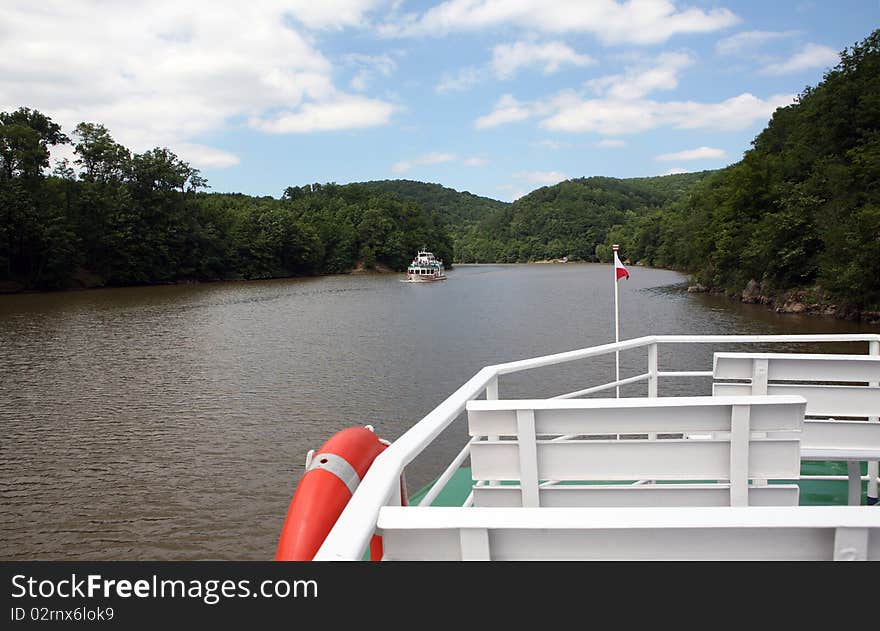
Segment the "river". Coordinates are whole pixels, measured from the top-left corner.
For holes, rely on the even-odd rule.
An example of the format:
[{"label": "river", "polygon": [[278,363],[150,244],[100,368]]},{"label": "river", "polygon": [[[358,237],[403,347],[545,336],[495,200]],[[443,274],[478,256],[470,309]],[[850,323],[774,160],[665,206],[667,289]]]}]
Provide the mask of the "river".
[{"label": "river", "polygon": [[[301,279],[91,290],[74,292],[0,296],[0,560],[118,560],[272,559],[285,513],[309,449],[318,447],[338,429],[370,422],[384,438],[395,439],[484,366],[614,341],[612,267],[586,264],[457,266],[443,283],[415,284],[399,282],[403,275],[347,275]],[[651,334],[800,333],[879,332],[879,327],[817,317],[775,314],[763,307],[685,291],[686,277],[671,271],[635,267],[620,285],[621,340]],[[548,396],[608,381],[614,376],[613,359],[530,371],[501,380],[502,396]],[[432,480],[467,440],[460,423],[406,470],[410,492]],[[661,369],[710,369],[710,352],[675,347],[661,354]],[[621,356],[621,376],[644,372],[644,352]],[[661,394],[699,394],[695,386],[661,385]],[[643,393],[644,383],[622,388],[622,395]]]}]

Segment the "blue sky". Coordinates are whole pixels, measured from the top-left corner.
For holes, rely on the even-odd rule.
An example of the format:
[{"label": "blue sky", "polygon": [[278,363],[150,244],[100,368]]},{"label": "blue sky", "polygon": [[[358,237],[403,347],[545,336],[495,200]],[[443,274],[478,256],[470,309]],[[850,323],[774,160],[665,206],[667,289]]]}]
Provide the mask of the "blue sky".
[{"label": "blue sky", "polygon": [[[0,8],[0,110],[25,106],[39,109],[71,131],[80,120],[104,123],[116,139],[136,152],[164,145],[201,170],[214,191],[278,196],[290,185],[403,178],[437,183],[508,202],[538,187],[570,178],[597,175],[633,177],[716,168],[738,161],[772,113],[836,63],[836,52],[865,38],[880,22],[879,0],[765,2],[641,0],[450,0],[435,3],[392,0],[271,0],[192,2],[145,0],[111,3],[100,0],[4,0]],[[72,157],[69,147],[55,154]]]}]

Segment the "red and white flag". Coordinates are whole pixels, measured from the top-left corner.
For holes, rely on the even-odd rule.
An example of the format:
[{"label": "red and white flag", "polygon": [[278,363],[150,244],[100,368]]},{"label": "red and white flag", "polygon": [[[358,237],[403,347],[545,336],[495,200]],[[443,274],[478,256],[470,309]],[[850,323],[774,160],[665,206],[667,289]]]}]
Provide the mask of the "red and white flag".
[{"label": "red and white flag", "polygon": [[622,278],[629,278],[629,274],[619,258],[618,253],[619,246],[613,244],[614,262],[616,275],[616,279],[619,280]]}]

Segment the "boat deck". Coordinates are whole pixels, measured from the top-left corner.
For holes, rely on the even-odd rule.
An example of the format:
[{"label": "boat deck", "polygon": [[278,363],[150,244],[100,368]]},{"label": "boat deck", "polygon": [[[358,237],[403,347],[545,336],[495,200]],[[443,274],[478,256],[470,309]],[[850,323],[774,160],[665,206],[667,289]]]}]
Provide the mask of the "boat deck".
[{"label": "boat deck", "polygon": [[[375,534],[382,538],[384,560],[655,559],[880,559],[880,507],[876,506],[880,452],[880,334],[819,335],[651,336],[485,367],[378,455],[314,558],[320,561],[361,559]],[[507,398],[502,378],[534,369],[611,356],[615,361],[620,352],[645,362],[643,371],[598,384],[586,380],[578,390],[544,398]],[[401,507],[400,480],[406,467],[459,418],[467,425],[468,441],[432,483],[412,494]],[[673,344],[710,345],[709,351],[693,355],[696,364],[664,369],[663,349]],[[868,343],[847,353],[791,352],[794,344]],[[701,396],[681,396],[683,380],[699,380]],[[642,383],[642,396],[620,398],[620,388]],[[775,353],[766,350],[774,345],[785,345]]]},{"label": "boat deck", "polygon": [[[829,480],[801,479],[790,481],[771,481],[770,484],[783,483],[796,483],[800,487],[799,506],[848,505],[848,482],[844,480]],[[470,467],[461,467],[453,475],[430,505],[436,507],[451,507],[462,506],[474,486]],[[846,462],[832,461],[806,461],[802,463],[801,474],[810,476],[829,475],[845,476],[847,472]],[[409,496],[409,504],[417,505],[437,482],[436,480]],[[867,503],[867,480],[863,480],[861,504]],[[861,474],[867,475],[867,463],[861,463]],[[612,482],[604,482],[604,484],[627,484],[628,482]]]}]

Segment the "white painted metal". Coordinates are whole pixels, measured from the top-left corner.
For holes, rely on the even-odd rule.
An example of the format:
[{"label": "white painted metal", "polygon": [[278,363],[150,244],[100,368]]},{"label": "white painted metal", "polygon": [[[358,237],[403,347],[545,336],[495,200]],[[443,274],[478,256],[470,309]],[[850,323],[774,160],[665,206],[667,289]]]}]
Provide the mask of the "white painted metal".
[{"label": "white painted metal", "polygon": [[[542,480],[550,479],[564,481],[599,480],[628,481],[640,479],[665,480],[677,480],[730,479],[730,441],[721,439],[701,440],[671,439],[659,441],[633,440],[574,440],[561,442],[537,441],[538,478]],[[764,479],[797,479],[800,466],[800,446],[798,440],[767,439],[750,442],[748,477]],[[515,441],[482,441],[471,446],[471,467],[474,480],[520,480],[519,459],[519,447]]]},{"label": "white painted metal", "polygon": [[[497,400],[499,397],[499,380],[497,376],[490,380],[486,387],[486,400]],[[495,435],[489,435],[486,437],[490,440],[497,440],[499,436]],[[493,484],[497,484],[494,481]]]},{"label": "white painted metal", "polygon": [[848,488],[848,505],[859,505],[861,502],[861,479],[859,461],[849,460],[847,462],[849,483]]},{"label": "white painted metal", "polygon": [[719,353],[714,354],[713,376],[717,379],[751,379],[753,375],[753,365],[756,360],[763,361],[772,359],[767,370],[767,379],[815,382],[820,375],[823,381],[844,382],[864,382],[880,380],[880,357],[865,355],[793,354],[771,353]]},{"label": "white painted metal", "polygon": [[[875,418],[880,406],[880,388],[871,386],[874,375],[880,374],[880,356],[870,355],[783,354],[763,353],[715,353],[713,362],[714,378],[739,379],[751,371],[750,384],[732,383],[713,383],[713,395],[729,395],[749,391],[755,394],[799,394],[807,400],[807,414],[815,416]],[[849,472],[849,503],[859,504],[861,500],[861,485],[857,461],[868,460],[869,468],[880,458],[880,425],[872,422],[828,421],[807,420],[805,424],[801,442],[803,459],[847,460]],[[792,380],[824,383],[780,384],[768,383],[769,379]],[[869,382],[866,386],[827,385],[823,382]],[[869,496],[871,480],[876,488],[876,475],[869,477]]]},{"label": "white painted metal", "polygon": [[[612,271],[614,276],[613,282],[614,284],[614,298],[615,320],[615,342],[619,344],[619,303],[618,298],[619,290],[618,285],[619,281],[617,277],[617,261],[618,257],[617,253],[619,246],[615,244],[612,247],[614,256],[613,267]],[[615,350],[615,381],[620,383],[620,371],[619,350]],[[616,387],[616,398],[620,398],[620,393],[619,384]]]},{"label": "white painted metal", "polygon": [[871,507],[824,507],[693,507],[688,509],[659,507],[581,508],[382,508],[378,518],[378,529],[383,538],[385,558],[393,560],[461,559],[461,529],[487,529],[493,560],[621,560],[642,559],[665,560],[812,560],[853,559],[880,560],[880,511]]},{"label": "white painted metal", "polygon": [[707,397],[678,397],[564,400],[556,399],[529,399],[489,401],[476,400],[466,403],[469,433],[473,436],[495,435],[516,436],[516,409],[531,409],[535,412],[536,431],[537,435],[630,434],[692,432],[730,431],[732,405],[746,403],[752,405],[751,424],[754,431],[777,432],[800,432],[805,412],[805,400],[799,396],[773,397]]},{"label": "white painted metal", "polygon": [[822,450],[839,452],[838,456],[831,459],[840,459],[845,458],[848,452],[854,454],[865,454],[865,458],[880,456],[880,428],[877,424],[863,421],[805,420],[801,441],[802,450],[813,451]]},{"label": "white painted metal", "polygon": [[834,560],[849,561],[864,561],[868,560],[869,528],[836,528],[834,546]]},{"label": "white painted metal", "polygon": [[494,377],[487,382],[485,391],[486,393],[486,399],[491,400],[497,400],[499,397],[499,387],[498,378]]},{"label": "white painted metal", "polygon": [[578,397],[615,388],[619,391],[619,386],[650,380],[650,376],[647,372],[643,374],[612,382],[560,395],[553,397],[555,399],[566,399]]},{"label": "white painted metal", "polygon": [[[540,507],[661,506],[730,506],[731,495],[730,484],[673,484],[557,485],[540,487]],[[748,488],[748,506],[797,506],[799,498],[799,487],[795,484],[778,484]],[[516,485],[476,487],[473,492],[473,505],[483,507],[507,507],[522,506],[520,487]]]},{"label": "white painted metal", "polygon": [[712,377],[714,373],[710,370],[708,371],[662,371],[658,373],[658,377]]},{"label": "white painted metal", "polygon": [[459,535],[461,550],[461,560],[466,561],[487,561],[491,559],[490,554],[488,531],[486,528],[463,528],[459,531]]},{"label": "white painted metal", "polygon": [[731,434],[729,452],[730,506],[748,506],[748,485],[750,466],[750,407],[746,405],[732,405]]},{"label": "white painted metal", "polygon": [[434,483],[431,488],[419,502],[419,506],[430,506],[465,460],[470,454],[471,443],[475,441],[477,437],[473,437],[464,447],[441,475]]},{"label": "white painted metal", "polygon": [[[859,342],[868,342],[880,350],[880,334],[824,334],[820,335],[718,335],[696,336],[683,335],[649,336],[561,353],[489,366],[481,370],[400,437],[377,458],[316,555],[315,560],[356,560],[363,557],[375,528],[380,509],[390,501],[399,485],[399,476],[404,467],[422,452],[464,410],[466,402],[483,393],[491,381],[499,376],[547,366],[598,357],[616,352],[644,347],[654,344],[709,344]],[[456,556],[460,555],[458,536],[454,537]],[[880,379],[868,377],[864,381],[872,382]],[[417,508],[409,508],[405,510],[424,510]]]},{"label": "white painted metal", "polygon": [[517,422],[517,439],[516,443],[518,455],[518,473],[517,477],[521,482],[522,506],[533,507],[539,507],[537,445],[535,430],[535,419],[533,410],[516,410]]},{"label": "white painted metal", "polygon": [[[730,505],[746,505],[748,501],[748,478],[796,479],[800,474],[800,449],[796,436],[802,424],[805,402],[800,397],[744,397],[725,399],[717,397],[685,397],[671,399],[549,400],[474,401],[467,404],[470,432],[476,436],[490,432],[508,436],[514,428],[518,436],[518,441],[482,441],[472,447],[471,467],[473,478],[481,480],[522,480],[523,506],[538,506],[535,475],[524,467],[533,463],[531,433],[534,427],[540,434],[568,434],[641,433],[647,429],[665,433],[682,433],[682,428],[718,431],[713,439],[701,441],[679,440],[537,440],[538,478],[545,480],[631,480],[637,478],[660,480],[729,479]],[[774,430],[769,439],[766,432],[751,432],[750,411],[752,404],[761,423],[758,428]],[[523,442],[523,416],[528,415],[529,441]],[[775,437],[784,433],[795,438],[784,441]]]},{"label": "white painted metal", "polygon": [[[868,504],[872,503],[876,504],[878,500],[878,476],[880,476],[880,463],[877,459],[867,462],[867,472],[869,480],[867,487],[867,494]],[[872,341],[869,344],[869,351],[870,355],[875,357],[880,356],[880,342]],[[869,422],[876,423],[880,423],[880,414],[875,414],[869,417]],[[874,389],[880,389],[880,381],[870,381],[868,386]]]},{"label": "white painted metal", "polygon": [[[862,386],[821,385],[805,384],[768,384],[767,395],[794,395],[803,396],[807,402],[806,414],[812,416],[855,417],[866,418],[880,412],[880,388],[871,388]],[[714,396],[737,396],[751,393],[750,384],[717,382],[712,385]]]},{"label": "white painted metal", "polygon": [[647,362],[649,378],[648,383],[648,397],[653,398],[658,396],[658,376],[659,372],[658,349],[658,344],[650,344],[648,348]]}]

